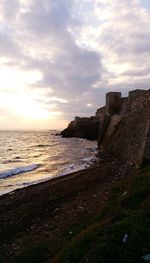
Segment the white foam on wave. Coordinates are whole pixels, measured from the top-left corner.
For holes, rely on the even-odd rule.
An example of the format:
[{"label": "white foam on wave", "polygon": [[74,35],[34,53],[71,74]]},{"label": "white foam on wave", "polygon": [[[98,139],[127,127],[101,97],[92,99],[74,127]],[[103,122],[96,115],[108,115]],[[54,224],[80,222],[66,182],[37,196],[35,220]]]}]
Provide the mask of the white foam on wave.
[{"label": "white foam on wave", "polygon": [[41,165],[37,164],[33,164],[31,165],[26,166],[22,167],[18,167],[13,169],[6,170],[8,171],[0,172],[0,179],[6,178],[9,177],[23,173],[30,172],[36,169]]},{"label": "white foam on wave", "polygon": [[[0,192],[0,196],[7,193],[12,194],[14,193],[14,190],[22,188],[25,188],[29,186],[44,182],[54,178],[64,176],[71,173],[86,169],[87,168],[91,166],[96,159],[97,159],[95,155],[81,159],[79,163],[78,164],[73,163],[67,166],[65,170],[59,174],[45,178],[34,181],[26,182],[15,184],[14,188],[13,185],[8,185],[11,187],[11,191],[10,189],[6,189],[2,192]],[[37,164],[32,164],[34,165],[29,165],[27,166],[9,170],[2,173],[0,173],[0,179],[16,175],[18,174],[32,171],[36,169],[41,165]]]},{"label": "white foam on wave", "polygon": [[68,174],[82,170],[83,170],[91,166],[96,159],[97,159],[96,156],[90,156],[92,157],[88,157],[81,159],[80,163],[76,164],[73,163],[66,168],[61,174],[61,176],[64,175]]}]

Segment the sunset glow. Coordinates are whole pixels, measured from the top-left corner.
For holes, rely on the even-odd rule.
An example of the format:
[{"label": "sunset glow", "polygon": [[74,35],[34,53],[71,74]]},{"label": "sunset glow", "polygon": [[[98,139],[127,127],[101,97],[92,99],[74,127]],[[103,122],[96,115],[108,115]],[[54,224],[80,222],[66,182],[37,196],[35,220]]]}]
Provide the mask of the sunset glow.
[{"label": "sunset glow", "polygon": [[128,91],[138,88],[149,89],[150,47],[150,32],[149,28],[150,12],[150,6],[149,1],[135,0],[131,1],[119,0],[91,0],[75,1],[66,0],[62,1],[36,0],[27,1],[23,0],[9,0],[11,1],[0,1],[0,113],[0,129],[15,129],[17,124],[18,129],[26,128],[27,129],[43,129],[64,128],[67,123],[77,115],[82,116],[87,116],[94,115],[96,109],[104,104],[105,92],[121,90],[123,95],[127,95]]}]

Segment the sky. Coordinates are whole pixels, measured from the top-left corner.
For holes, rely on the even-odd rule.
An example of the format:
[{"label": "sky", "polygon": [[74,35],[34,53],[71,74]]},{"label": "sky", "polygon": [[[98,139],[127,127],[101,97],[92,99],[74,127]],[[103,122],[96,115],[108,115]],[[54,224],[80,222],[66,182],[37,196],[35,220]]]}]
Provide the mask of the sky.
[{"label": "sky", "polygon": [[113,91],[121,91],[123,96],[127,96],[129,90],[138,89],[150,89],[150,0],[144,0],[29,0],[0,0],[0,129],[61,129],[67,126],[69,121],[76,116],[90,116],[95,114],[96,109],[104,105],[106,92]]}]

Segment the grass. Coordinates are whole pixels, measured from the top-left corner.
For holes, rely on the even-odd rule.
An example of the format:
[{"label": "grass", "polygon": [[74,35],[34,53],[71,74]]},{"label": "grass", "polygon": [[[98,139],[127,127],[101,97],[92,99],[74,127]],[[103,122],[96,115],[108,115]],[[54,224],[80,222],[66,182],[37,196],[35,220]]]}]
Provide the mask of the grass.
[{"label": "grass", "polygon": [[[113,187],[110,196],[110,200],[108,204],[101,213],[94,218],[86,225],[78,228],[79,232],[75,234],[72,238],[50,262],[59,263],[77,263],[81,262],[100,263],[114,263],[118,262],[125,263],[138,263],[143,262],[142,256],[150,252],[150,199],[149,195],[150,187],[150,166],[146,166],[140,170],[134,175]],[[121,241],[126,233],[128,234],[128,242],[125,244]]]}]

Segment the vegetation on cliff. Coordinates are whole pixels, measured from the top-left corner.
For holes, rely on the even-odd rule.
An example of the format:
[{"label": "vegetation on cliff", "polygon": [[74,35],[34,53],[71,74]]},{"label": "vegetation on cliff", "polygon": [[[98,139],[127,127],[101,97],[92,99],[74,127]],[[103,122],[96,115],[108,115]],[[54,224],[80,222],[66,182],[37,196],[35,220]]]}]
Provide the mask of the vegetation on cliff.
[{"label": "vegetation on cliff", "polygon": [[[110,200],[103,210],[88,222],[74,230],[74,235],[71,239],[56,256],[52,261],[56,263],[71,263],[88,262],[97,263],[101,262],[108,263],[116,262],[133,263],[144,263],[143,256],[150,253],[150,200],[149,194],[150,184],[150,165],[145,168],[140,170],[130,177],[132,178],[125,179],[120,183],[111,188]],[[123,239],[126,234],[127,238],[123,243]]]}]

